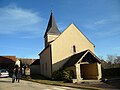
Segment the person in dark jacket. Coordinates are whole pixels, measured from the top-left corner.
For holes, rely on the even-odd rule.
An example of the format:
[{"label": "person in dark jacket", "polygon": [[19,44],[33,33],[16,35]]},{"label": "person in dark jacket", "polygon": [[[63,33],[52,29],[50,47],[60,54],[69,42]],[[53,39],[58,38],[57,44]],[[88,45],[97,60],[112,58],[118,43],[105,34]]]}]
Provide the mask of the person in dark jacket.
[{"label": "person in dark jacket", "polygon": [[17,70],[16,77],[16,82],[17,80],[19,84],[21,77],[21,69],[19,67]]},{"label": "person in dark jacket", "polygon": [[18,81],[19,84],[21,76],[21,71],[20,66],[19,68],[16,64],[13,70],[12,79],[12,83],[14,83],[16,78],[16,81]]},{"label": "person in dark jacket", "polygon": [[14,83],[16,78],[15,71],[16,73],[16,68],[13,69],[12,79],[12,83]]}]

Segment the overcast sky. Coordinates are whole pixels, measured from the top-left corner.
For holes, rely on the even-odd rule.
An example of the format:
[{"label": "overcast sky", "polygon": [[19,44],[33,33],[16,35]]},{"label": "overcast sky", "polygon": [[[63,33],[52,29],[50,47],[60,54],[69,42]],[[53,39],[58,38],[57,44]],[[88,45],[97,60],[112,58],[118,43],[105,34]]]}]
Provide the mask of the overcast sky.
[{"label": "overcast sky", "polygon": [[16,57],[25,58],[38,58],[38,54],[44,49],[44,38],[43,38],[47,25],[51,11],[52,10],[53,10],[54,16],[57,24],[61,32],[62,32],[72,23],[73,23],[78,27],[81,32],[85,34],[85,35],[90,41],[94,43],[95,47],[95,52],[97,56],[103,56],[105,59],[107,55],[120,55],[120,4],[120,0],[0,0],[0,55],[15,55]]}]

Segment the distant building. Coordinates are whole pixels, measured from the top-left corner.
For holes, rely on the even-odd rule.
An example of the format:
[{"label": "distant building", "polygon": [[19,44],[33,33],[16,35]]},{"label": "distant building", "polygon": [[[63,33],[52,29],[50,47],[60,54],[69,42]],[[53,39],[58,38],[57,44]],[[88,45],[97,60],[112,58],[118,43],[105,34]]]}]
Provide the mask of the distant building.
[{"label": "distant building", "polygon": [[16,56],[0,56],[0,68],[9,69],[11,69],[14,65],[16,61]]},{"label": "distant building", "polygon": [[97,80],[101,79],[102,74],[101,71],[101,62],[97,56],[95,55],[94,51],[95,45],[79,30],[74,24],[70,24],[65,30],[65,31],[61,33],[58,28],[55,21],[53,14],[52,12],[50,16],[50,17],[46,31],[44,35],[45,47],[43,51],[39,53],[40,59],[40,74],[41,74],[47,77],[51,78],[54,71],[58,70],[63,67],[69,68],[74,72],[74,76],[79,82],[79,80],[92,79],[97,79]]},{"label": "distant building", "polygon": [[36,74],[40,74],[40,59],[36,59],[30,66],[30,73],[31,75]]},{"label": "distant building", "polygon": [[27,58],[16,58],[21,61],[22,65],[30,65],[37,59]]}]

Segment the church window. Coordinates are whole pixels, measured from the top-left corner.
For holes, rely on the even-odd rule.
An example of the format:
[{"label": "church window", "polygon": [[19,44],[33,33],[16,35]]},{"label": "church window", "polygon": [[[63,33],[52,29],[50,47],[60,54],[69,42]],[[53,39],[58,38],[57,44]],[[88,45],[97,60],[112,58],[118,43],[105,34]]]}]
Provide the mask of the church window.
[{"label": "church window", "polygon": [[73,45],[73,53],[77,52],[76,51],[76,47],[77,46]]}]

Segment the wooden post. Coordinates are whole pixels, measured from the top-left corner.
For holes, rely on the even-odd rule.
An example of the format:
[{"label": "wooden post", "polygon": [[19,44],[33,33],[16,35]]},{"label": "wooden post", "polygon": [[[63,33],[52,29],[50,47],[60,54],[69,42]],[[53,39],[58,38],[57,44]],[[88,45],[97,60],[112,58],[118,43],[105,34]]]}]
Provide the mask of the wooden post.
[{"label": "wooden post", "polygon": [[79,84],[80,80],[82,80],[81,75],[80,64],[76,64],[75,67],[76,65],[76,75],[77,81]]}]

